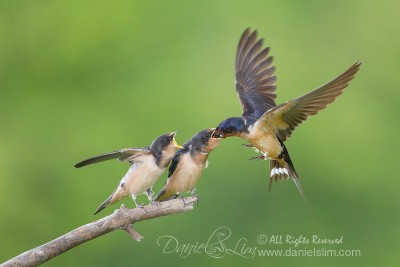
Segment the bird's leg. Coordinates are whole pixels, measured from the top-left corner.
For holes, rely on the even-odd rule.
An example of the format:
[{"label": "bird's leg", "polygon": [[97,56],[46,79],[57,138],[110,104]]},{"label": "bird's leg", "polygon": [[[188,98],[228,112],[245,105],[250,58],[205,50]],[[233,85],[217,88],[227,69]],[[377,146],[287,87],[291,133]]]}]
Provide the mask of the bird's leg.
[{"label": "bird's leg", "polygon": [[197,198],[197,202],[196,200],[197,203],[197,207],[199,204],[199,199],[200,199],[196,192],[196,190],[194,187],[191,191],[191,195],[192,197],[196,197]]},{"label": "bird's leg", "polygon": [[152,191],[152,187],[151,187],[146,190],[146,194],[148,198],[149,201],[152,201],[153,193],[155,192]]},{"label": "bird's leg", "polygon": [[258,160],[263,159],[261,160],[266,160],[266,156],[264,155],[258,155],[260,156],[255,156],[248,159],[251,160]]},{"label": "bird's leg", "polygon": [[198,196],[196,192],[196,189],[195,188],[191,190],[191,195],[195,197],[199,197]]},{"label": "bird's leg", "polygon": [[158,202],[153,199],[153,195],[154,191],[153,193],[152,188],[151,186],[150,188],[146,190],[146,194],[150,202],[150,204],[157,204],[157,206],[159,202]]},{"label": "bird's leg", "polygon": [[254,146],[249,144],[243,144],[241,145],[249,148],[254,148]]},{"label": "bird's leg", "polygon": [[254,149],[255,152],[258,153],[260,152],[258,148],[250,144],[242,144],[242,146],[243,146]]},{"label": "bird's leg", "polygon": [[136,201],[136,195],[134,194],[132,194],[132,198],[134,202],[136,207],[139,208],[143,208],[143,204],[138,204]]}]

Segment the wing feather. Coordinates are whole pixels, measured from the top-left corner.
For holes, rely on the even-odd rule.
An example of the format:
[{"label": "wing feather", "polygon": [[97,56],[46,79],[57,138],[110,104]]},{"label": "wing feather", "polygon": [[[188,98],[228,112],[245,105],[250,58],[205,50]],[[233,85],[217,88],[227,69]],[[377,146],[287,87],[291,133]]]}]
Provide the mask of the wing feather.
[{"label": "wing feather", "polygon": [[257,31],[251,31],[248,27],[242,35],[238,45],[236,57],[236,89],[242,108],[243,113],[242,114],[243,117],[252,117],[258,119],[263,113],[276,105],[275,100],[276,96],[275,91],[276,87],[275,85],[276,79],[275,72],[275,68],[272,64],[273,57],[269,55],[269,47],[262,49],[263,39],[257,39]]},{"label": "wing feather", "polygon": [[134,162],[137,157],[144,155],[148,155],[152,153],[150,149],[148,148],[129,148],[125,149],[122,149],[92,157],[79,162],[74,167],[78,168],[92,164],[118,158],[121,162],[130,161],[130,162]]},{"label": "wing feather", "polygon": [[361,62],[357,62],[336,78],[324,85],[300,97],[288,101],[270,110],[263,115],[261,119],[263,123],[268,123],[274,125],[277,130],[278,137],[283,141],[289,138],[296,127],[310,116],[316,114],[321,110],[334,101],[336,97],[343,93],[344,90],[360,68]]}]

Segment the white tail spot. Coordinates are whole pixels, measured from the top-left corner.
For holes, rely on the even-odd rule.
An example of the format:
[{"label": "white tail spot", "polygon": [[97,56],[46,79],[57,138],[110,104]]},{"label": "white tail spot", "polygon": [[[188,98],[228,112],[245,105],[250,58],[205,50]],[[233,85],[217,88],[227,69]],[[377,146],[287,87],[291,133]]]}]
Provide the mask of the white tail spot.
[{"label": "white tail spot", "polygon": [[271,171],[271,177],[274,177],[272,176],[280,174],[285,175],[289,175],[288,170],[285,168],[276,168],[274,167]]}]

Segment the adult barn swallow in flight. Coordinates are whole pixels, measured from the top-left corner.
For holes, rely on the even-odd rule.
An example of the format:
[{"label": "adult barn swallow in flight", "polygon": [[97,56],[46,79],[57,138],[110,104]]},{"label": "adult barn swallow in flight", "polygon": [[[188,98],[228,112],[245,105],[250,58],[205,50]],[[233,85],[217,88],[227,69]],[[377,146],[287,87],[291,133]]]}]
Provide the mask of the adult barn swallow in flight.
[{"label": "adult barn swallow in flight", "polygon": [[299,177],[290,158],[288,151],[283,142],[290,137],[294,129],[311,115],[316,114],[330,103],[334,101],[336,97],[342,93],[359,69],[362,62],[357,62],[336,78],[324,85],[302,96],[298,97],[276,106],[275,101],[276,96],[275,92],[276,86],[275,68],[272,64],[272,56],[269,56],[269,47],[262,49],[263,39],[257,39],[257,32],[246,29],[242,35],[238,45],[235,64],[236,72],[236,91],[242,107],[242,116],[229,118],[220,123],[213,136],[223,138],[233,136],[238,136],[248,141],[252,147],[259,151],[264,155],[251,158],[270,159],[270,176],[269,191],[271,188],[272,180],[292,178],[302,196],[301,184],[298,179]]},{"label": "adult barn swallow in flight", "polygon": [[136,203],[136,196],[145,192],[150,202],[152,199],[152,187],[164,171],[169,164],[176,151],[182,147],[177,144],[175,140],[176,131],[171,133],[162,135],[154,140],[150,146],[142,148],[129,148],[119,150],[93,157],[82,161],[76,164],[75,167],[78,168],[88,165],[108,160],[117,158],[122,162],[130,162],[131,166],[128,171],[112,194],[99,206],[94,214],[96,214],[108,206],[129,195],[131,195],[136,206],[141,206]]},{"label": "adult barn swallow in flight", "polygon": [[170,164],[168,177],[166,183],[163,188],[154,199],[156,201],[163,201],[176,198],[181,194],[186,192],[191,191],[192,195],[195,195],[195,187],[202,173],[203,169],[207,167],[207,161],[210,152],[218,146],[221,139],[212,137],[215,128],[211,128],[202,131],[193,136],[190,140],[185,143],[182,148],[177,151]]}]

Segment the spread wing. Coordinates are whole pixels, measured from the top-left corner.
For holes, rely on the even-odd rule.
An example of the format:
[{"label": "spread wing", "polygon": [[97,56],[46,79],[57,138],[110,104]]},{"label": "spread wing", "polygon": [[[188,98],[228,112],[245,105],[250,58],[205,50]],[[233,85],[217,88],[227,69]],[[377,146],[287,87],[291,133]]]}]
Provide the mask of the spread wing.
[{"label": "spread wing", "polygon": [[275,91],[276,88],[275,83],[276,79],[275,72],[275,68],[272,64],[273,57],[268,55],[269,53],[269,47],[262,49],[262,45],[263,39],[257,39],[257,31],[252,32],[248,27],[242,35],[238,45],[236,57],[236,91],[239,97],[243,112],[242,117],[254,117],[257,119],[268,110],[273,107],[276,106],[275,101],[276,96]]},{"label": "spread wing", "polygon": [[92,164],[112,159],[117,159],[118,157],[119,161],[123,162],[127,161],[134,162],[136,158],[141,156],[144,155],[148,155],[152,154],[151,150],[148,148],[126,148],[128,149],[123,149],[114,151],[109,153],[102,154],[97,156],[86,159],[76,164],[75,167],[78,168]]},{"label": "spread wing", "polygon": [[316,114],[330,103],[334,101],[336,97],[340,95],[354,77],[360,67],[361,62],[358,62],[353,65],[350,68],[334,79],[326,84],[300,97],[288,101],[280,105],[265,113],[260,119],[262,122],[274,125],[278,132],[277,135],[283,141],[289,138],[296,127],[310,116]]}]

